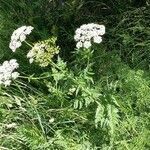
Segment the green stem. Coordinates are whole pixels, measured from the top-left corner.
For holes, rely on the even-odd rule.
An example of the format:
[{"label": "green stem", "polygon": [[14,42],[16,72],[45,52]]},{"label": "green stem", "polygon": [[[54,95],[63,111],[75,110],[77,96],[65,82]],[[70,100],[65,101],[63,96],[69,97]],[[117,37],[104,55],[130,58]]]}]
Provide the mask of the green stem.
[{"label": "green stem", "polygon": [[24,79],[37,80],[49,78],[51,76],[38,77],[31,77],[19,76],[20,78]]},{"label": "green stem", "polygon": [[51,62],[51,65],[56,68],[63,72],[63,70],[58,66],[56,66],[58,65],[53,62]]},{"label": "green stem", "polygon": [[26,41],[24,41],[26,44],[32,48],[34,47]]}]

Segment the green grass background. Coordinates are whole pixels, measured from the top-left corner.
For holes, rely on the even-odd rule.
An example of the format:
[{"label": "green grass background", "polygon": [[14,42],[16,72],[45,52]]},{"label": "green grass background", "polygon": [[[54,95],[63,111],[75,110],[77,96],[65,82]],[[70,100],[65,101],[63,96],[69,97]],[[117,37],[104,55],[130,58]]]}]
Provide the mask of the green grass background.
[{"label": "green grass background", "polygon": [[[15,29],[23,25],[30,25],[35,28],[33,32],[28,38],[31,43],[40,40],[44,40],[53,35],[57,36],[57,44],[61,49],[60,56],[67,64],[69,69],[64,71],[77,81],[77,85],[82,87],[83,93],[86,89],[91,94],[88,98],[88,102],[96,98],[98,103],[91,103],[86,107],[81,103],[83,106],[79,109],[76,103],[83,97],[68,97],[67,92],[73,81],[63,79],[59,84],[57,91],[51,93],[51,88],[56,86],[52,78],[45,81],[36,80],[30,81],[21,79],[9,88],[0,88],[0,150],[83,150],[150,150],[150,68],[150,0],[67,0],[6,0],[0,0],[0,61],[8,60],[16,57],[20,65],[19,71],[23,74],[29,76],[33,74],[36,76],[49,72],[50,68],[41,68],[35,64],[30,65],[26,57],[27,51],[29,50],[27,46],[23,46],[14,53],[9,49],[10,36]],[[85,78],[81,72],[85,62],[83,59],[81,62],[80,54],[75,58],[73,54],[75,47],[75,42],[73,38],[76,28],[83,24],[92,22],[106,25],[106,34],[104,35],[102,44],[95,46],[93,56],[91,59],[93,76],[94,84],[90,84],[90,79]],[[17,128],[7,129],[6,125],[14,122],[17,124]],[[50,122],[50,118],[54,118],[54,122]],[[86,77],[90,78],[88,72]],[[72,73],[67,72],[72,69]],[[85,101],[86,95],[83,98]]]}]

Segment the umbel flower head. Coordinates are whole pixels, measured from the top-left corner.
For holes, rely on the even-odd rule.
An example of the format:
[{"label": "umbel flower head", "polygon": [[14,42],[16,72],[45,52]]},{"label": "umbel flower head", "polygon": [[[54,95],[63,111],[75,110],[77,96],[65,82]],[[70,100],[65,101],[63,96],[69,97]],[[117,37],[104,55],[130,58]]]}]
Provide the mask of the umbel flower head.
[{"label": "umbel flower head", "polygon": [[14,53],[18,47],[19,48],[22,44],[23,40],[24,42],[26,38],[26,36],[30,34],[34,28],[31,26],[23,26],[19,28],[14,31],[11,37],[11,41],[10,42],[9,47]]},{"label": "umbel flower head", "polygon": [[0,85],[2,84],[6,86],[10,85],[12,80],[16,79],[17,77],[18,79],[19,73],[14,70],[17,69],[19,66],[19,64],[18,64],[16,59],[12,59],[9,61],[4,61],[2,65],[0,65]]},{"label": "umbel flower head", "polygon": [[87,24],[85,24],[81,26],[75,31],[75,35],[74,38],[77,43],[76,46],[78,49],[82,47],[87,48],[91,47],[92,46],[92,42],[97,43],[98,43],[98,44],[102,42],[102,38],[101,36],[105,34],[105,27],[106,26],[97,24],[91,23]]},{"label": "umbel flower head", "polygon": [[55,43],[57,39],[56,37],[53,37],[47,40],[41,41],[37,43],[35,43],[33,48],[28,52],[27,57],[28,59],[29,57],[29,62],[32,63],[34,61],[38,63],[41,67],[45,67],[49,65],[51,63],[52,59],[54,56],[54,55],[59,53],[59,47],[55,45],[57,44]]}]

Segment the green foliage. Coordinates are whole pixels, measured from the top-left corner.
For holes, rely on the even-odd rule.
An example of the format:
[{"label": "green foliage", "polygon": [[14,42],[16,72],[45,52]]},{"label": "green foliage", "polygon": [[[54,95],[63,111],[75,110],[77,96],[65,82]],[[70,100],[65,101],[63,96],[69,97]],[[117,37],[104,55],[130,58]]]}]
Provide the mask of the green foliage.
[{"label": "green foliage", "polygon": [[[68,0],[64,1],[34,0],[22,0],[16,3],[14,0],[0,0],[0,59],[2,60],[15,57],[19,59],[20,67],[21,77],[17,80],[9,87],[0,87],[0,149],[5,150],[89,150],[146,150],[150,149],[150,132],[149,128],[150,124],[150,73],[149,62],[150,58],[149,29],[149,0],[143,0],[138,1],[130,0],[126,1],[122,0],[107,1],[92,0]],[[46,51],[45,55],[38,55],[35,61],[38,62],[30,65],[26,57],[29,48],[23,45],[15,54],[10,53],[8,46],[11,32],[19,26],[24,24],[31,25],[35,27],[33,34],[29,39],[29,43],[38,43],[46,45]],[[75,49],[75,44],[73,40],[75,29],[84,23],[89,23],[94,22],[106,25],[106,34],[101,45],[96,44],[88,49]],[[53,57],[59,50],[60,54],[56,57]],[[39,64],[46,67],[40,69]]]}]

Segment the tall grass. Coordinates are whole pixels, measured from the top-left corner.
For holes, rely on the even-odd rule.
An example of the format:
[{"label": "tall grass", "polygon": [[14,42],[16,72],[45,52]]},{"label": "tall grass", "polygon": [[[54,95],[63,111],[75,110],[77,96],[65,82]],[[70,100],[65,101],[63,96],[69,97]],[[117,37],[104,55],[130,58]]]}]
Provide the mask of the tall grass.
[{"label": "tall grass", "polygon": [[[17,2],[14,0],[0,0],[0,55],[1,61],[11,58],[17,58],[20,65],[20,70],[21,74],[25,78],[19,78],[9,87],[0,86],[0,149],[5,150],[89,150],[149,150],[150,132],[149,128],[150,124],[149,112],[150,100],[150,50],[149,37],[150,31],[149,22],[149,17],[150,9],[148,9],[150,2],[146,0],[135,1],[131,0],[126,1],[118,0],[113,1],[95,0],[68,0],[64,1],[32,0],[22,0]],[[30,65],[26,57],[29,47],[24,45],[13,54],[9,48],[9,43],[11,34],[13,30],[23,25],[32,25],[35,29],[29,38],[29,42],[33,43],[46,40],[53,35],[57,37],[57,45],[61,48],[59,56],[54,58],[54,64],[44,68],[39,67],[36,63]],[[73,38],[76,28],[83,24],[92,22],[106,25],[106,34],[101,45],[93,45],[92,49],[76,51],[75,47],[75,43]]]}]

